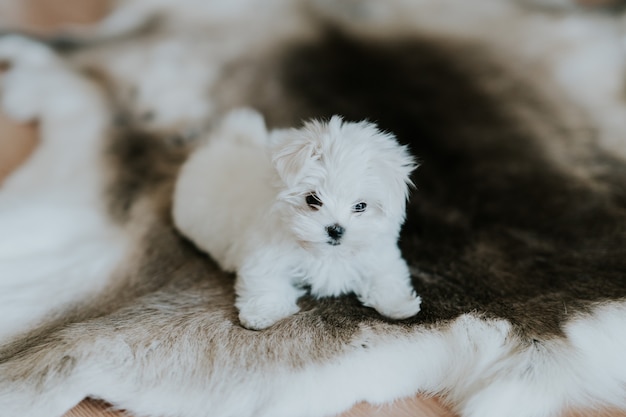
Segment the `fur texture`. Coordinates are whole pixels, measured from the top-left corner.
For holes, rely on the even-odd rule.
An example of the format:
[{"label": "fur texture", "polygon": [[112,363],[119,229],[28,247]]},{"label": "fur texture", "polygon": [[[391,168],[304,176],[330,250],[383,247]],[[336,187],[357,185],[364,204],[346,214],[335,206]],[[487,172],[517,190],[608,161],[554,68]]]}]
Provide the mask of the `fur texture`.
[{"label": "fur texture", "polygon": [[336,115],[327,122],[309,121],[300,129],[266,131],[262,115],[250,110],[235,110],[226,117],[218,132],[211,136],[206,145],[191,155],[179,173],[173,200],[173,215],[176,228],[214,258],[225,271],[237,272],[236,290],[240,321],[246,328],[259,330],[299,311],[297,300],[310,288],[311,295],[318,297],[338,296],[352,291],[367,306],[390,318],[405,319],[419,312],[420,299],[411,287],[409,270],[397,246],[398,235],[403,222],[410,174],[415,167],[413,159],[403,146],[399,146],[393,136],[380,132],[374,124],[344,122]]},{"label": "fur texture", "polygon": [[[9,416],[58,417],[86,395],[105,399],[137,416],[321,416],[334,414],[361,400],[379,404],[419,392],[440,393],[462,417],[527,417],[559,415],[565,408],[607,406],[625,408],[626,295],[626,173],[622,84],[624,68],[620,13],[582,11],[571,5],[534,9],[516,2],[477,0],[470,6],[462,0],[316,1],[291,6],[277,19],[280,2],[264,2],[255,25],[222,24],[206,15],[201,26],[190,23],[187,11],[168,4],[168,19],[189,24],[143,27],[150,12],[130,16],[139,24],[118,28],[125,36],[82,46],[61,56],[39,43],[8,35],[0,39],[0,59],[12,65],[2,76],[2,106],[13,117],[40,120],[42,143],[31,159],[3,184],[0,193],[0,334],[0,410]],[[412,178],[420,193],[409,204],[398,244],[409,266],[413,286],[423,298],[420,314],[399,322],[386,319],[351,295],[320,299],[305,296],[299,300],[299,312],[258,333],[243,329],[238,322],[233,278],[176,232],[170,214],[174,180],[191,146],[189,131],[214,124],[228,110],[241,104],[260,109],[270,128],[297,126],[303,120],[341,114],[348,120],[373,120],[423,159],[419,174]],[[171,60],[159,58],[168,45],[187,61],[193,77],[172,72]],[[135,0],[147,10],[160,10],[155,1]],[[167,105],[170,94],[182,99],[176,106]],[[239,23],[250,17],[244,8]]]}]

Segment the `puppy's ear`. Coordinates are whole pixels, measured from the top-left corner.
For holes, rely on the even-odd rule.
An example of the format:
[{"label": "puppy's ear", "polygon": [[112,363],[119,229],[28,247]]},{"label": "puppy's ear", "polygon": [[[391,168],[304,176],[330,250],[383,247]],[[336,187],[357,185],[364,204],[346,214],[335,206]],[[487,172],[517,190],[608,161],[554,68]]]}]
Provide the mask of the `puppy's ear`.
[{"label": "puppy's ear", "polygon": [[303,177],[307,167],[314,161],[319,158],[319,153],[316,144],[296,129],[278,129],[271,132],[269,142],[270,155],[274,166],[281,180],[289,187],[293,187],[299,183]]},{"label": "puppy's ear", "polygon": [[411,180],[411,174],[418,166],[418,164],[405,145],[400,145],[394,135],[378,131],[373,140],[377,145],[376,156],[373,160],[373,168],[377,175],[385,186],[385,202],[382,209],[389,215],[400,219],[404,219],[407,199],[408,200],[410,188],[414,186]]},{"label": "puppy's ear", "polygon": [[388,166],[386,170],[389,198],[387,200],[391,202],[391,211],[395,211],[394,215],[404,218],[406,209],[406,203],[408,199],[410,190],[414,185],[411,179],[411,175],[418,165],[405,146],[399,146],[391,152],[395,155],[390,155]]}]

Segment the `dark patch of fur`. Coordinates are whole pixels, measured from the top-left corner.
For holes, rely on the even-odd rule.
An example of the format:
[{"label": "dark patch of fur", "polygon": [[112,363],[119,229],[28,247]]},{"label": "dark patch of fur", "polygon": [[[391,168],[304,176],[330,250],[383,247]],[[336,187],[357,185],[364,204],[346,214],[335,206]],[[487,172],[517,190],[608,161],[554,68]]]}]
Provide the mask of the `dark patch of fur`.
[{"label": "dark patch of fur", "polygon": [[[153,199],[153,194],[166,196],[165,201],[169,200],[175,177],[178,169],[188,152],[186,148],[169,142],[155,133],[151,133],[130,127],[122,126],[115,130],[107,152],[115,175],[110,182],[108,192],[110,205],[109,209],[113,218],[121,222],[129,221],[131,208],[142,196],[146,196],[150,193]],[[162,211],[169,209],[169,203],[160,202]],[[156,190],[164,187],[163,191]]]}]

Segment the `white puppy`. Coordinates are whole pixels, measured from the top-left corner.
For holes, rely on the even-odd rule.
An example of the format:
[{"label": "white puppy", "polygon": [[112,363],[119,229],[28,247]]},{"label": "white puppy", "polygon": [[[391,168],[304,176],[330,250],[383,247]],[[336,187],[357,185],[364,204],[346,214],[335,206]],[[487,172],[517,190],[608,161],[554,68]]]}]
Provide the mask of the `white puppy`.
[{"label": "white puppy", "polygon": [[328,122],[310,121],[300,129],[267,131],[262,116],[251,110],[237,110],[228,115],[206,145],[196,150],[181,169],[175,189],[173,214],[177,228],[199,247],[209,253],[225,270],[237,273],[236,291],[240,322],[248,329],[263,329],[298,311],[297,301],[307,286],[314,297],[335,296],[353,291],[363,304],[374,308],[384,316],[400,320],[414,315],[419,311],[421,301],[412,288],[409,271],[397,245],[399,231],[404,219],[411,173],[417,165],[405,147],[399,145],[393,135],[381,132],[374,124],[366,122],[345,122],[336,115]]}]

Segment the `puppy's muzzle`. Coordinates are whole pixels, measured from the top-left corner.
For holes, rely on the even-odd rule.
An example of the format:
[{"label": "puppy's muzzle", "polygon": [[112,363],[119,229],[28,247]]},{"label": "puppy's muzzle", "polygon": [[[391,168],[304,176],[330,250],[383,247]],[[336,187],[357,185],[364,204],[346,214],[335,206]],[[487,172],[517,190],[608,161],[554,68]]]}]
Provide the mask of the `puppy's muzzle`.
[{"label": "puppy's muzzle", "polygon": [[330,239],[326,242],[329,244],[334,246],[339,245],[342,237],[345,232],[345,228],[340,225],[336,223],[326,227],[326,231]]}]

